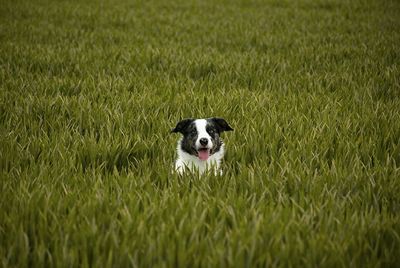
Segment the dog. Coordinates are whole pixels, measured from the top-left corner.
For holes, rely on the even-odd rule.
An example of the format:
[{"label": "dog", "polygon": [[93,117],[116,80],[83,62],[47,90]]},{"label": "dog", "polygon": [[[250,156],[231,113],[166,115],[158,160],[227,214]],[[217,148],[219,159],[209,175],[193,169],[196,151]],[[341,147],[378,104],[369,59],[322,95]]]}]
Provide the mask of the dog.
[{"label": "dog", "polygon": [[171,132],[174,133],[180,133],[184,136],[178,141],[177,150],[178,157],[175,163],[175,170],[178,174],[182,174],[186,171],[194,172],[198,172],[200,175],[210,170],[214,171],[215,175],[221,174],[220,165],[225,153],[224,144],[220,137],[221,133],[225,131],[233,131],[233,128],[222,118],[212,117],[214,118],[198,119],[189,118],[187,119],[181,120]]}]

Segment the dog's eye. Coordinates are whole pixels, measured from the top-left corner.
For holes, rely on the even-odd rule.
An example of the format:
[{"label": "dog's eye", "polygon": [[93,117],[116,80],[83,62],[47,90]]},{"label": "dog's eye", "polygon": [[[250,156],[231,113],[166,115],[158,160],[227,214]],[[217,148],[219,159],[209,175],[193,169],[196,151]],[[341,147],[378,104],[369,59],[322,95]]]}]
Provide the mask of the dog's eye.
[{"label": "dog's eye", "polygon": [[208,130],[209,134],[214,134],[215,132],[215,130],[211,129]]}]

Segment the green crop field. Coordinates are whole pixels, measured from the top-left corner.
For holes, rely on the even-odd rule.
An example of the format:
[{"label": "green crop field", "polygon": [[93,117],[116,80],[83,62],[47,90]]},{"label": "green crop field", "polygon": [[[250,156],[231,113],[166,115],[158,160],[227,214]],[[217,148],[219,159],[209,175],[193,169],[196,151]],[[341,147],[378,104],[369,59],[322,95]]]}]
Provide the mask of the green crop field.
[{"label": "green crop field", "polygon": [[[2,0],[0,8],[0,267],[398,267],[400,258],[400,2],[387,0],[211,1],[177,0],[172,1],[90,0],[82,1]],[[222,176],[189,174],[180,177],[173,173],[178,135],[169,132],[181,118],[224,117],[236,131],[222,134],[227,149]]]}]

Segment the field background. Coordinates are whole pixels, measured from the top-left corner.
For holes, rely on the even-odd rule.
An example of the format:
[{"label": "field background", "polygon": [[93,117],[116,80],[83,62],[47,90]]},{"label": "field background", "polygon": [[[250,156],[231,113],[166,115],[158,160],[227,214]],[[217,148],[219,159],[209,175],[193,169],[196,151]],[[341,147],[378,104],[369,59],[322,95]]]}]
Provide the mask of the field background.
[{"label": "field background", "polygon": [[[227,267],[285,266],[292,267],[398,267],[400,260],[400,1],[314,1],[310,0],[292,1],[43,1],[2,0],[0,8],[0,267],[127,267]],[[171,173],[178,135],[168,133],[180,118],[223,116],[236,131],[223,134],[227,149],[223,177],[188,175],[180,178]]]}]

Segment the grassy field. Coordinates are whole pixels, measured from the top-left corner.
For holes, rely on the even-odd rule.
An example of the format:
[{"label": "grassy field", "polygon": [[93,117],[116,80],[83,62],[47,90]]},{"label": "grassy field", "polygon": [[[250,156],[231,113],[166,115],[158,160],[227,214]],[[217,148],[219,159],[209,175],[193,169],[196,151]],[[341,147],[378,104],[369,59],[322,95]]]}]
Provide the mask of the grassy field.
[{"label": "grassy field", "polygon": [[[0,267],[259,267],[399,267],[400,257],[400,1],[341,1],[337,0],[265,1],[18,1],[2,0],[0,11]],[[177,176],[171,173],[178,135],[168,133],[180,118],[223,116],[236,131],[223,134],[227,149],[223,176]]]}]

